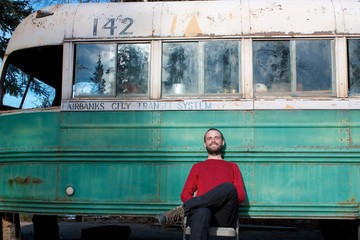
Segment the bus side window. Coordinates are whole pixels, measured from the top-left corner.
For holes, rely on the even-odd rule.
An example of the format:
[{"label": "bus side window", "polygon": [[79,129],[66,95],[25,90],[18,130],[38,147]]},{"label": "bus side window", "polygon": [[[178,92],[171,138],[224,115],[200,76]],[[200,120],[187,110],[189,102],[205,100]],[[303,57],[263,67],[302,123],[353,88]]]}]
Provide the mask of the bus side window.
[{"label": "bus side window", "polygon": [[149,92],[150,66],[150,44],[119,44],[117,51],[117,65],[116,63],[117,71],[116,79],[117,86],[116,90],[117,96],[128,95],[144,95],[148,96]]},{"label": "bus side window", "polygon": [[239,93],[240,81],[240,41],[210,41],[205,43],[204,60],[204,93],[207,94],[221,93],[224,94]]},{"label": "bus side window", "polygon": [[52,106],[55,96],[55,88],[52,87],[35,78],[24,72],[20,69],[10,64],[9,63],[7,70],[5,78],[3,85],[3,105],[4,109],[23,109],[40,108]]},{"label": "bus side window", "polygon": [[254,41],[253,46],[254,91],[254,96],[335,96],[333,56],[333,40],[297,40],[295,41]]},{"label": "bus side window", "polygon": [[253,43],[254,87],[255,96],[271,94],[271,95],[275,95],[279,94],[284,93],[290,94],[291,75],[290,58],[290,41],[254,41]]},{"label": "bus side window", "polygon": [[199,90],[198,79],[199,76],[198,71],[199,68],[198,63],[199,61],[198,44],[193,42],[188,43],[164,43],[163,46],[162,81],[162,92],[164,96],[168,95],[181,94],[197,94]]},{"label": "bus side window", "polygon": [[73,88],[73,97],[85,97],[89,96],[98,97],[103,97],[144,96],[148,96],[149,92],[150,66],[149,62],[150,48],[150,44],[76,44],[75,76]]},{"label": "bus side window", "polygon": [[163,43],[162,82],[162,95],[166,97],[180,95],[196,95],[200,94],[209,95],[214,95],[218,94],[223,95],[236,94],[240,94],[240,41],[235,40],[231,41],[208,41],[181,43]]},{"label": "bus side window", "polygon": [[349,61],[348,59],[349,65],[349,95],[352,96],[360,96],[360,39],[352,39],[348,40],[348,55]]},{"label": "bus side window", "polygon": [[115,79],[116,48],[116,44],[80,44],[76,45],[75,75],[75,82],[73,86],[73,97],[98,96],[114,96],[115,93],[113,88]]}]

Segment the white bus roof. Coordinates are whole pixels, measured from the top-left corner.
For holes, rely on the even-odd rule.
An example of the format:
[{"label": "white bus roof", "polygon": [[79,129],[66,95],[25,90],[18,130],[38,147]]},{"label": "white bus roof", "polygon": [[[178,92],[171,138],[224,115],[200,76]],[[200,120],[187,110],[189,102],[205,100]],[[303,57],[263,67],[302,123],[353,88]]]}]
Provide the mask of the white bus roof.
[{"label": "white bus roof", "polygon": [[128,39],[172,38],[221,37],[268,37],[281,36],[285,37],[310,36],[340,36],[345,35],[360,36],[360,2],[356,0],[277,0],[273,1],[265,0],[242,1],[212,1],[158,2],[105,3],[93,4],[69,4],[52,6],[42,9],[53,14],[48,17],[36,18],[37,11],[26,18],[16,29],[8,45],[6,56],[18,49],[62,44],[65,40]]}]

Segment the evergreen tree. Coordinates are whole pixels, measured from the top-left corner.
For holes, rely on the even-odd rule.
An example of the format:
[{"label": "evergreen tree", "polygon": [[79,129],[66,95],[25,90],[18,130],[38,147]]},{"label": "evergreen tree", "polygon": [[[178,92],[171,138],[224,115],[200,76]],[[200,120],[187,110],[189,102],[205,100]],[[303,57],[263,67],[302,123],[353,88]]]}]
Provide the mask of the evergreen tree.
[{"label": "evergreen tree", "polygon": [[105,90],[105,80],[103,77],[104,73],[104,69],[103,65],[101,61],[101,56],[99,52],[98,57],[98,59],[97,64],[95,70],[95,71],[92,78],[90,78],[91,81],[95,83],[97,87],[97,91],[100,95],[104,94]]},{"label": "evergreen tree", "polygon": [[29,0],[21,0],[17,1],[5,0],[0,0],[0,57],[3,58],[5,53],[6,46],[12,33],[20,22],[23,19],[33,11],[32,7],[29,4]]},{"label": "evergreen tree", "polygon": [[117,90],[118,93],[145,93],[147,88],[147,82],[146,80],[147,76],[143,76],[144,72],[144,68],[147,66],[148,60],[146,55],[142,54],[141,50],[136,48],[132,46],[124,46],[119,49],[117,61],[117,77],[118,81]]},{"label": "evergreen tree", "polygon": [[23,97],[24,91],[28,83],[30,77],[26,74],[21,71],[17,68],[12,66],[13,65],[9,65],[7,72],[7,74],[4,80],[3,87],[3,92],[15,97]]},{"label": "evergreen tree", "polygon": [[174,84],[182,83],[184,76],[184,72],[187,68],[187,66],[185,62],[187,58],[185,51],[183,47],[175,47],[177,48],[173,49],[169,55],[169,60],[167,63],[167,67],[166,65],[165,70],[169,72],[169,75],[166,84],[170,87]]}]

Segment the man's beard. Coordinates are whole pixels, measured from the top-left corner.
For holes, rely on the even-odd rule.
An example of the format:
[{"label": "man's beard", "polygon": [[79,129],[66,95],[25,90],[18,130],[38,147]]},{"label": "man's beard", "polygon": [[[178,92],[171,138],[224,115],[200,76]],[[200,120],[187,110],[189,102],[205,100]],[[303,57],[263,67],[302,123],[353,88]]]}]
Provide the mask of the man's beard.
[{"label": "man's beard", "polygon": [[221,154],[222,148],[222,147],[223,146],[219,145],[216,147],[218,148],[212,149],[211,146],[207,146],[206,148],[208,152],[209,155],[215,156]]}]

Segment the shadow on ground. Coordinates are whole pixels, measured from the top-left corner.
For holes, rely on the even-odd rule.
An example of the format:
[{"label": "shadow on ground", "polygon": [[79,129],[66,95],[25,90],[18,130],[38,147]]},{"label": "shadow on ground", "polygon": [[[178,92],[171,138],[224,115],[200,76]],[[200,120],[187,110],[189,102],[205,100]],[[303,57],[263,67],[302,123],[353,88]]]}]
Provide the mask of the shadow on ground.
[{"label": "shadow on ground", "polygon": [[[126,239],[125,235],[130,233],[129,240],[178,240],[182,239],[182,230],[180,225],[164,229],[159,226],[156,222],[148,218],[102,218],[86,217],[80,223],[74,220],[64,219],[60,219],[59,224],[59,233],[62,240],[78,240],[102,239],[106,240],[117,239],[117,240]],[[316,221],[286,222],[270,224],[265,222],[252,222],[242,221],[240,228],[240,240],[323,240],[323,238]],[[22,240],[33,240],[33,227],[31,221],[21,221]],[[103,232],[106,228],[111,229],[111,226],[129,226],[131,233],[124,232],[120,233],[113,229],[113,236],[108,232]],[[212,239],[227,240],[230,238],[209,238]],[[84,232],[87,233],[87,238],[84,238]],[[83,231],[83,239],[82,238]]]}]

